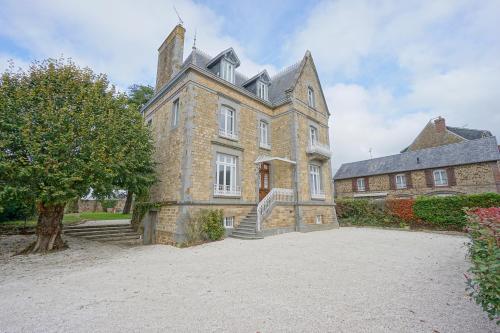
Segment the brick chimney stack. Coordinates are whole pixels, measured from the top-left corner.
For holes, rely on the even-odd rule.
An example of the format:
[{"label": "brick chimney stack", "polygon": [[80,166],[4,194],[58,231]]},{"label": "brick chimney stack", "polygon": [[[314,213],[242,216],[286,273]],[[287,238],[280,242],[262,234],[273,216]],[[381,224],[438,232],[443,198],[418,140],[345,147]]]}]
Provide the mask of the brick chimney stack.
[{"label": "brick chimney stack", "polygon": [[434,121],[435,127],[437,132],[440,133],[444,133],[446,130],[446,126],[445,119],[440,116],[435,120]]},{"label": "brick chimney stack", "polygon": [[178,73],[181,67],[183,59],[184,39],[186,29],[179,23],[170,33],[158,50],[158,58],[157,73],[156,86],[155,90],[157,91],[163,87],[168,81]]}]

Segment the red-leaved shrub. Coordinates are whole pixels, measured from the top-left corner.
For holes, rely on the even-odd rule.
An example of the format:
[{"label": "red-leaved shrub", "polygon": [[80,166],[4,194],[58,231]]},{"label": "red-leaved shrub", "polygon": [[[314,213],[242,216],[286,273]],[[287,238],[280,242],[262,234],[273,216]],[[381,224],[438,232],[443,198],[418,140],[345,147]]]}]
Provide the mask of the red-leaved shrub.
[{"label": "red-leaved shrub", "polygon": [[386,208],[390,214],[399,218],[407,223],[413,223],[418,220],[414,214],[413,210],[413,206],[416,200],[409,198],[403,199],[387,199],[385,203],[386,204]]}]

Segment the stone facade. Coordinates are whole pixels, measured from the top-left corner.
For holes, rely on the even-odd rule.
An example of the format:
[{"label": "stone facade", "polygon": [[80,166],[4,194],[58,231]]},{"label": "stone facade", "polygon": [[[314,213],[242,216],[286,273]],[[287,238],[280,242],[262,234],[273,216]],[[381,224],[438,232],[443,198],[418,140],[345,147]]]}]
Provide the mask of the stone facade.
[{"label": "stone facade", "polygon": [[[158,93],[143,111],[145,121],[149,124],[156,146],[155,160],[157,164],[157,175],[159,182],[151,189],[151,201],[161,203],[161,208],[156,213],[156,243],[177,244],[185,240],[185,221],[202,208],[222,209],[226,217],[234,217],[234,227],[259,204],[259,164],[255,162],[260,156],[270,156],[284,159],[270,161],[270,187],[292,189],[298,194],[295,202],[288,205],[276,205],[263,222],[262,227],[264,235],[279,233],[285,231],[306,231],[332,228],[338,226],[335,214],[330,159],[317,159],[307,152],[310,138],[309,129],[312,123],[318,130],[319,141],[328,146],[328,111],[311,55],[308,51],[302,61],[297,81],[286,102],[277,105],[263,100],[244,92],[239,88],[205,71],[190,67],[183,70]],[[236,158],[236,178],[240,194],[233,196],[219,195],[213,190],[216,183],[216,157],[218,153],[230,155]],[[219,134],[219,117],[223,106],[235,111],[235,130],[237,138],[229,139]],[[309,164],[317,165],[321,171],[321,178],[324,194],[321,199],[312,199],[309,172]],[[262,119],[269,124],[269,149],[259,147],[259,126]],[[316,102],[314,106],[308,106],[308,88],[313,88]],[[174,102],[179,104],[179,118],[177,124],[172,120]],[[317,215],[321,215],[321,226],[311,222]]]},{"label": "stone facade", "polygon": [[446,129],[445,119],[440,117],[433,121],[430,121],[418,135],[415,139],[407,149],[407,151],[413,151],[421,149],[435,147],[464,141],[464,139],[456,134]]}]

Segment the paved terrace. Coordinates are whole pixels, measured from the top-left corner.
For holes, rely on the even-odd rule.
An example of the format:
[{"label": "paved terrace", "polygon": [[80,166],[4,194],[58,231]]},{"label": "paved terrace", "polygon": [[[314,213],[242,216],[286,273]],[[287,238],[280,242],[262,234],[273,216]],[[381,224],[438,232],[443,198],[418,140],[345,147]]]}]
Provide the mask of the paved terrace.
[{"label": "paved terrace", "polygon": [[69,238],[70,249],[55,254],[9,257],[7,251],[12,244],[19,247],[28,240],[23,236],[0,237],[0,268],[0,332],[147,332],[166,331],[197,332],[201,331],[226,332],[433,332],[494,332],[497,328],[466,295],[463,275],[469,265],[466,259],[466,238],[439,234],[371,229],[343,228],[336,230],[304,234],[291,233],[255,241],[231,239],[191,248],[181,249],[163,245],[127,247]]}]

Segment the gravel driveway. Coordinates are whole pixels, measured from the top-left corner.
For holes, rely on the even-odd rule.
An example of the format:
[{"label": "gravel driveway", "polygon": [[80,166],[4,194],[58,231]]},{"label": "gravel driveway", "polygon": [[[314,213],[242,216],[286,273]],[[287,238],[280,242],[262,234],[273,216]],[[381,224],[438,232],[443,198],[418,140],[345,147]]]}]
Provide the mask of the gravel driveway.
[{"label": "gravel driveway", "polygon": [[354,228],[308,233],[291,233],[253,241],[229,239],[196,247],[183,249],[159,245],[151,246],[123,247],[69,238],[71,249],[50,255],[0,257],[0,331],[5,332],[154,332],[158,331],[271,332],[494,332],[497,328],[466,295],[463,273],[468,269],[464,237],[426,233]]}]

